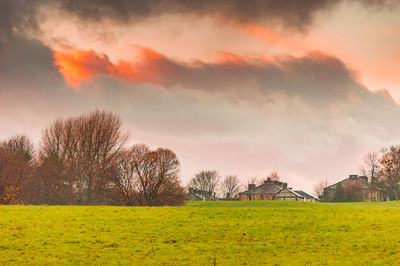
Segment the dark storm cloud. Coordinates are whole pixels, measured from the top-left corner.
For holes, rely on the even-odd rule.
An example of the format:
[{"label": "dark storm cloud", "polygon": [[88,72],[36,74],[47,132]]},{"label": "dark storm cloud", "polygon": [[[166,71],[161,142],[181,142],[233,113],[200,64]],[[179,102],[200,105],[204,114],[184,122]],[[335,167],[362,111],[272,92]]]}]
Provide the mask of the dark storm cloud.
[{"label": "dark storm cloud", "polygon": [[293,29],[304,31],[313,23],[315,15],[319,12],[330,11],[340,3],[355,3],[369,7],[381,8],[386,7],[392,8],[399,7],[399,0],[363,0],[359,1],[353,0],[293,0],[287,1],[265,0],[217,0],[213,1],[205,0],[190,1],[186,0],[149,0],[143,1],[121,0],[34,0],[0,0],[0,41],[4,41],[6,37],[15,31],[34,30],[38,29],[38,21],[37,14],[40,7],[45,7],[46,11],[59,8],[71,15],[75,15],[83,20],[95,22],[107,19],[121,23],[135,23],[144,19],[157,17],[163,15],[193,15],[201,17],[206,16],[215,16],[227,21],[241,23],[258,22],[271,24]]},{"label": "dark storm cloud", "polygon": [[127,21],[133,21],[145,18],[168,14],[196,15],[201,16],[220,16],[225,19],[241,22],[262,21],[273,22],[277,22],[286,27],[299,28],[304,28],[312,22],[314,13],[318,11],[329,9],[339,1],[335,0],[309,0],[305,1],[301,0],[282,1],[268,0],[249,0],[245,1],[239,0],[218,0],[214,1],[202,0],[193,1],[181,0],[155,0],[139,1],[119,0],[115,1],[101,0],[91,0],[87,1],[71,0],[62,0],[61,4],[64,9],[79,16],[84,19],[97,20],[108,18],[122,22]]},{"label": "dark storm cloud", "polygon": [[36,14],[38,7],[44,2],[40,1],[18,0],[0,0],[0,44],[6,42],[7,39],[17,31],[22,31],[26,29],[37,29],[37,25]]},{"label": "dark storm cloud", "polygon": [[178,15],[216,16],[230,21],[242,23],[255,22],[263,22],[277,24],[286,28],[305,30],[312,24],[316,13],[331,10],[340,3],[357,3],[369,7],[399,7],[398,0],[363,0],[359,1],[353,0],[291,0],[287,1],[267,0],[216,0],[212,1],[206,0],[198,0],[194,1],[182,0],[150,0],[142,1],[120,0],[88,0],[84,1],[78,0],[60,0],[61,8],[86,20],[100,21],[106,18],[124,23],[129,22],[134,22],[145,18],[154,17],[167,14]]}]

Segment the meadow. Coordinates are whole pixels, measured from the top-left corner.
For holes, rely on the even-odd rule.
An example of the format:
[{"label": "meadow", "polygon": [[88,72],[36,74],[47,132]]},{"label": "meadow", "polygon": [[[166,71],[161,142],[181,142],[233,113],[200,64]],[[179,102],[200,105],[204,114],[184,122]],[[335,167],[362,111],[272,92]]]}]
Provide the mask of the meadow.
[{"label": "meadow", "polygon": [[77,206],[0,206],[0,264],[123,264],[146,265],[158,264],[175,265],[252,265],[269,264],[292,265],[317,264],[394,264],[400,261],[400,202],[364,203],[320,203],[265,201],[257,202],[188,202],[183,207],[137,207]]}]

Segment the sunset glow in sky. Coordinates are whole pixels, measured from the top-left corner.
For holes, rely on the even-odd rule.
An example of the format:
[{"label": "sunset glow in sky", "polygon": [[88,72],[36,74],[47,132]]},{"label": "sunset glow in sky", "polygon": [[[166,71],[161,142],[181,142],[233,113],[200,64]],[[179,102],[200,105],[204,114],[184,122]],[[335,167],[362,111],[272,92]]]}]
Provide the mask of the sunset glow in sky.
[{"label": "sunset glow in sky", "polygon": [[27,134],[39,146],[41,130],[55,119],[91,111],[97,108],[115,112],[121,116],[125,128],[131,132],[130,143],[145,143],[153,147],[165,147],[174,150],[181,160],[183,183],[202,169],[217,169],[221,175],[237,174],[243,181],[252,176],[264,177],[275,170],[293,187],[312,192],[312,185],[323,179],[334,182],[356,173],[365,153],[393,144],[400,144],[400,74],[400,2],[395,0],[328,0],[256,1],[226,0],[208,1],[158,0],[139,1],[75,0],[1,0],[0,5],[0,140],[19,133]]}]

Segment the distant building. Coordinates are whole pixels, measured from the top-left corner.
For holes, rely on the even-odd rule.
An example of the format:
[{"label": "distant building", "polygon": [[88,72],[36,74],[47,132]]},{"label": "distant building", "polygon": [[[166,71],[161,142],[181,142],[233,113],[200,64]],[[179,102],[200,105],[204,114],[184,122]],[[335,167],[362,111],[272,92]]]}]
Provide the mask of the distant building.
[{"label": "distant building", "polygon": [[300,201],[304,201],[304,196],[300,195],[289,188],[287,188],[287,184],[276,180],[272,180],[269,178],[261,185],[257,186],[254,184],[249,184],[247,190],[243,192],[239,193],[239,198],[241,201],[264,200],[279,200]]},{"label": "distant building", "polygon": [[194,188],[189,188],[187,196],[188,196],[190,200],[201,201],[212,201],[217,200],[215,193],[212,193],[208,191],[193,189]]},{"label": "distant building", "polygon": [[315,197],[301,190],[295,190],[296,193],[299,194],[304,197],[304,201],[312,202],[316,202],[320,200]]},{"label": "distant building", "polygon": [[[366,176],[351,175],[349,177],[325,188],[324,191],[324,197],[326,201],[384,201],[385,199],[384,193],[383,193],[378,189],[374,190],[370,188],[368,184],[368,180]],[[338,197],[342,197],[339,200]]]},{"label": "distant building", "polygon": [[289,188],[283,188],[282,190],[275,194],[273,199],[276,200],[295,201],[304,201],[305,199],[305,197],[297,193],[291,189]]}]

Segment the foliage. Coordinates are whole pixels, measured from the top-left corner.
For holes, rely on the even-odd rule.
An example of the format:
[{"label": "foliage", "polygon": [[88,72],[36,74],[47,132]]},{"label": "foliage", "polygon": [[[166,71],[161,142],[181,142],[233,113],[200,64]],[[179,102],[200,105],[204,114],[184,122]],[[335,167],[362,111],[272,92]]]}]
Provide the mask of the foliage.
[{"label": "foliage", "polygon": [[13,205],[23,203],[18,199],[19,197],[19,188],[11,185],[11,186],[6,186],[2,193],[0,193],[0,204],[9,205]]},{"label": "foliage", "polygon": [[39,265],[114,264],[147,265],[161,264],[172,265],[245,265],[344,265],[397,264],[400,259],[400,229],[397,225],[400,218],[400,202],[350,203],[321,203],[262,201],[241,202],[237,201],[215,202],[189,202],[183,207],[117,207],[53,206],[0,206],[0,265],[20,264]]}]

